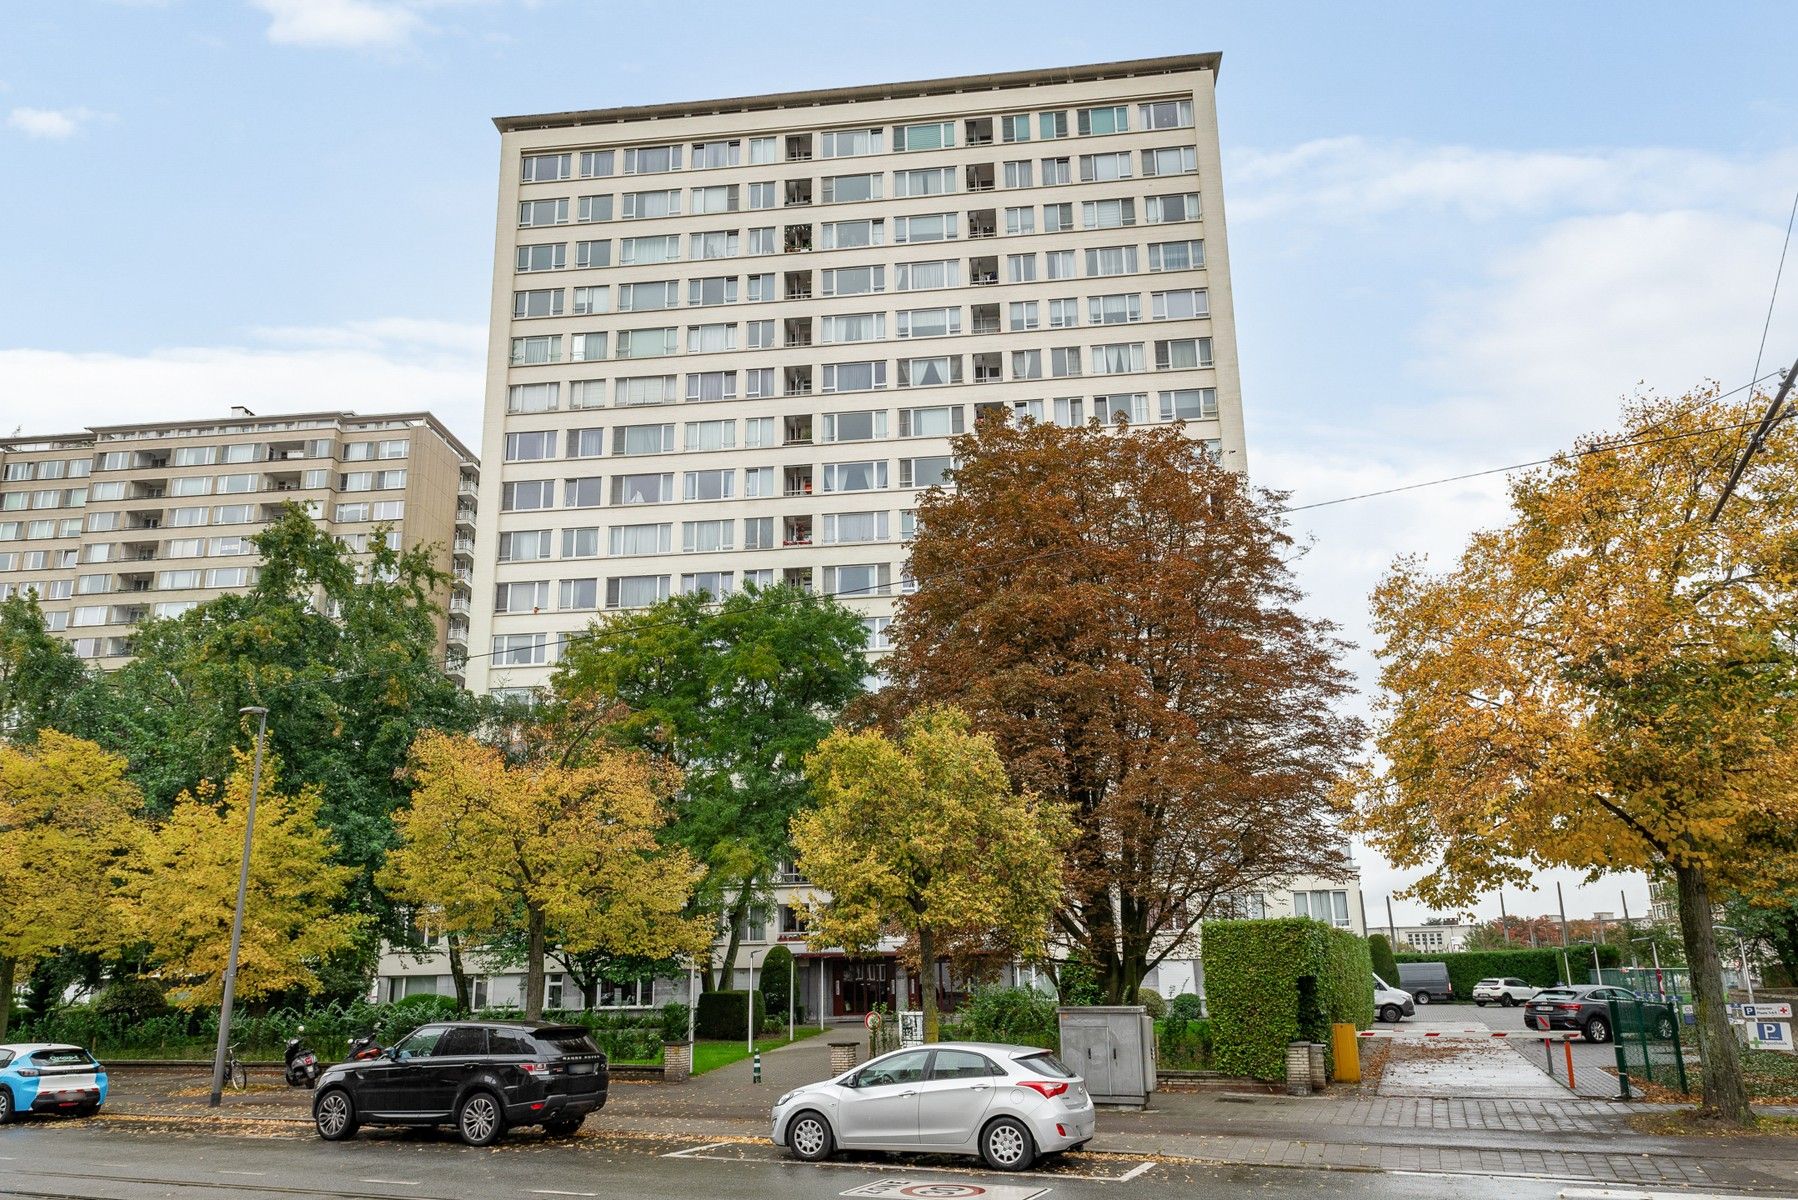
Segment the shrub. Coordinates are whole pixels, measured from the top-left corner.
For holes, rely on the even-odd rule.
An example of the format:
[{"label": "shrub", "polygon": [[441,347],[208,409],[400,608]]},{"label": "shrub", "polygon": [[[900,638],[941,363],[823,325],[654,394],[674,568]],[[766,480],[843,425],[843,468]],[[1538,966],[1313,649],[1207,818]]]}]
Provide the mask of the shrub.
[{"label": "shrub", "polygon": [[1137,995],[1137,1003],[1145,1008],[1148,1015],[1153,1018],[1159,1018],[1165,1015],[1167,1007],[1166,1001],[1158,992],[1148,988],[1139,988]]},{"label": "shrub", "polygon": [[1203,1002],[1200,996],[1195,993],[1183,993],[1176,996],[1169,1002],[1167,1015],[1170,1020],[1179,1020],[1185,1022],[1197,1021],[1203,1019]]},{"label": "shrub", "polygon": [[766,955],[758,981],[764,1010],[771,1014],[780,1014],[783,1021],[788,1010],[793,956],[787,946],[775,945]]},{"label": "shrub", "polygon": [[1079,956],[1073,956],[1062,963],[1057,973],[1057,987],[1061,1002],[1065,1006],[1099,1005],[1103,997],[1096,972],[1090,962]]},{"label": "shrub", "polygon": [[664,1042],[683,1042],[689,1039],[689,1005],[677,1001],[664,1004],[660,1010],[661,1037]]},{"label": "shrub", "polygon": [[436,1021],[452,1020],[466,1015],[458,1006],[454,997],[432,994],[420,994],[409,996],[377,1009],[371,1032],[381,1046],[391,1046],[417,1028]]},{"label": "shrub", "polygon": [[1372,971],[1394,987],[1399,987],[1398,970],[1391,943],[1386,935],[1377,933],[1369,936],[1368,940],[1370,948]]},{"label": "shrub", "polygon": [[[975,989],[956,1013],[957,1039],[1038,1046],[1054,1049],[1059,1048],[1059,1024],[1054,1001],[1032,990],[1013,987],[985,987]],[[939,1032],[946,1040],[949,1034]]]},{"label": "shrub", "polygon": [[1158,1065],[1173,1070],[1201,1070],[1210,1068],[1212,1055],[1212,1026],[1208,1020],[1170,1015],[1156,1024]]},{"label": "shrub", "polygon": [[[1447,964],[1451,986],[1459,998],[1469,998],[1475,983],[1488,977],[1518,977],[1537,987],[1547,987],[1558,981],[1573,983],[1581,979],[1563,979],[1563,953],[1567,958],[1570,968],[1577,976],[1589,969],[1592,951],[1590,946],[1567,949],[1549,948],[1454,952],[1438,954],[1403,954],[1396,956],[1399,963],[1440,962]],[[1616,945],[1599,945],[1598,950],[1601,965],[1608,968],[1620,966],[1623,951]],[[1388,982],[1399,986],[1396,970]]]},{"label": "shrub", "polygon": [[749,1005],[753,999],[756,1005],[758,1021],[762,1014],[759,993],[732,990],[701,993],[696,1013],[696,1037],[702,1039],[729,1040],[745,1036],[749,1019]]},{"label": "shrub", "polygon": [[1295,1040],[1328,1041],[1330,1024],[1341,1021],[1365,1028],[1372,1024],[1373,1004],[1369,945],[1365,939],[1305,917],[1284,919],[1205,922],[1202,933],[1204,975],[1210,1019],[1211,1059],[1219,1070],[1270,1080],[1282,1078],[1287,1043]]},{"label": "shrub", "polygon": [[94,1004],[95,1013],[110,1020],[133,1024],[164,1015],[171,1010],[160,985],[154,980],[142,977],[132,977],[117,980],[106,987]]}]

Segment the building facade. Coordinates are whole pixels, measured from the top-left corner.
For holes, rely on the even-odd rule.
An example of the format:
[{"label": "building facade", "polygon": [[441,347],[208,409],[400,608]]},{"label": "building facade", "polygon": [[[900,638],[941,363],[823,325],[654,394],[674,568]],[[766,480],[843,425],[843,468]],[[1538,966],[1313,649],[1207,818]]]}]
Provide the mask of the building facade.
[{"label": "building facade", "polygon": [[563,640],[601,614],[700,590],[717,598],[747,584],[790,584],[838,596],[865,615],[874,652],[884,649],[918,497],[951,467],[950,439],[989,413],[1069,424],[1180,421],[1233,467],[1245,464],[1214,96],[1217,55],[1193,56],[702,102],[500,118],[501,163],[473,632],[472,691],[525,690],[545,682]]},{"label": "building facade", "polygon": [[224,419],[99,427],[72,434],[0,439],[0,597],[35,591],[51,631],[72,642],[77,655],[105,669],[129,660],[133,629],[146,618],[174,616],[220,594],[249,589],[259,563],[251,538],[293,502],[354,550],[361,551],[383,525],[399,546],[440,543],[454,582],[442,597],[441,647],[456,674],[467,645],[479,460],[429,412],[370,415],[334,412],[258,417],[239,407]]}]

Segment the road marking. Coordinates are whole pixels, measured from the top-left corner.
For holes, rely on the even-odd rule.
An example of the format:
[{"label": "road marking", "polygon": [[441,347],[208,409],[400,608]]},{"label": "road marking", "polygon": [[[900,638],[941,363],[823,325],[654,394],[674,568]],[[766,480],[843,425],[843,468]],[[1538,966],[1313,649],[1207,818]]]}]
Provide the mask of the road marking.
[{"label": "road marking", "polygon": [[380,1178],[360,1178],[357,1182],[396,1186],[419,1186],[421,1182]]},{"label": "road marking", "polygon": [[221,1169],[218,1173],[228,1175],[234,1175],[260,1177],[268,1175],[265,1171],[257,1171]]},{"label": "road marking", "polygon": [[1120,1182],[1126,1182],[1138,1177],[1153,1168],[1157,1164],[1153,1162],[1145,1161],[1116,1179]]},{"label": "road marking", "polygon": [[660,1157],[675,1158],[684,1158],[695,1157],[707,1151],[719,1149],[736,1143],[718,1142],[677,1151],[665,1153]]},{"label": "road marking", "polygon": [[844,1197],[892,1197],[904,1200],[971,1200],[978,1197],[987,1200],[1038,1200],[1052,1189],[1011,1185],[977,1185],[888,1178],[854,1188],[839,1194]]},{"label": "road marking", "polygon": [[554,1189],[533,1189],[531,1194],[542,1195],[576,1197],[597,1197],[597,1193],[558,1190]]}]

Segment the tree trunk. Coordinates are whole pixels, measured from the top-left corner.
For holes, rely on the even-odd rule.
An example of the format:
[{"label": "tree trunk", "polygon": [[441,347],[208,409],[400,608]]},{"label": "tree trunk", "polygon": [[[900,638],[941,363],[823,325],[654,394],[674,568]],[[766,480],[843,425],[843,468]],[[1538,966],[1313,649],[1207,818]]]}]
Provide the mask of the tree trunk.
[{"label": "tree trunk", "polygon": [[458,1008],[464,1012],[472,1012],[472,1000],[471,983],[465,968],[461,952],[459,934],[449,933],[446,938],[448,957]]},{"label": "tree trunk", "polygon": [[524,1015],[526,1021],[536,1021],[541,1019],[544,1001],[545,981],[544,961],[546,940],[545,935],[546,918],[540,909],[530,906],[527,910],[527,976]]},{"label": "tree trunk", "polygon": [[923,1017],[923,1039],[926,1044],[938,1041],[939,1023],[936,990],[936,957],[933,931],[927,926],[920,926],[919,935],[920,994]]},{"label": "tree trunk", "polygon": [[1745,1125],[1753,1120],[1734,1032],[1728,1023],[1720,963],[1713,927],[1712,903],[1704,868],[1695,865],[1675,867],[1681,927],[1689,963],[1702,1045],[1702,1114]]},{"label": "tree trunk", "polygon": [[14,958],[0,956],[0,1042],[4,1042],[8,1033],[15,986],[15,976],[16,964]]},{"label": "tree trunk", "polygon": [[731,990],[734,982],[734,969],[753,895],[754,874],[745,879],[739,893],[737,902],[730,913],[730,930],[717,984],[717,991]]}]

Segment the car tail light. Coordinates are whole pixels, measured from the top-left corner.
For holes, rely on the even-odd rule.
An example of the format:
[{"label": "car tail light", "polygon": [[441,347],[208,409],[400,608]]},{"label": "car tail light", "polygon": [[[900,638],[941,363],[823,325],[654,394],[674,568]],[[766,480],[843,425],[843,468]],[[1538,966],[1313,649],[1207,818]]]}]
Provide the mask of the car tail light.
[{"label": "car tail light", "polygon": [[1068,1082],[1034,1081],[1022,1081],[1021,1086],[1035,1090],[1047,1099],[1052,1099],[1063,1094],[1068,1091],[1069,1086]]},{"label": "car tail light", "polygon": [[549,1074],[550,1069],[548,1064],[543,1062],[524,1062],[518,1065],[528,1074],[535,1076]]},{"label": "car tail light", "polygon": [[1582,1006],[1577,1003],[1558,1003],[1555,1007],[1562,1011],[1576,1012],[1580,1010]]},{"label": "car tail light", "polygon": [[28,1067],[17,1069],[16,1074],[22,1078],[36,1078],[41,1075],[41,1071],[37,1069]]},{"label": "car tail light", "polygon": [[1067,1137],[1068,1135],[1065,1126],[1059,1123],[1056,1126],[1057,1137]]}]

